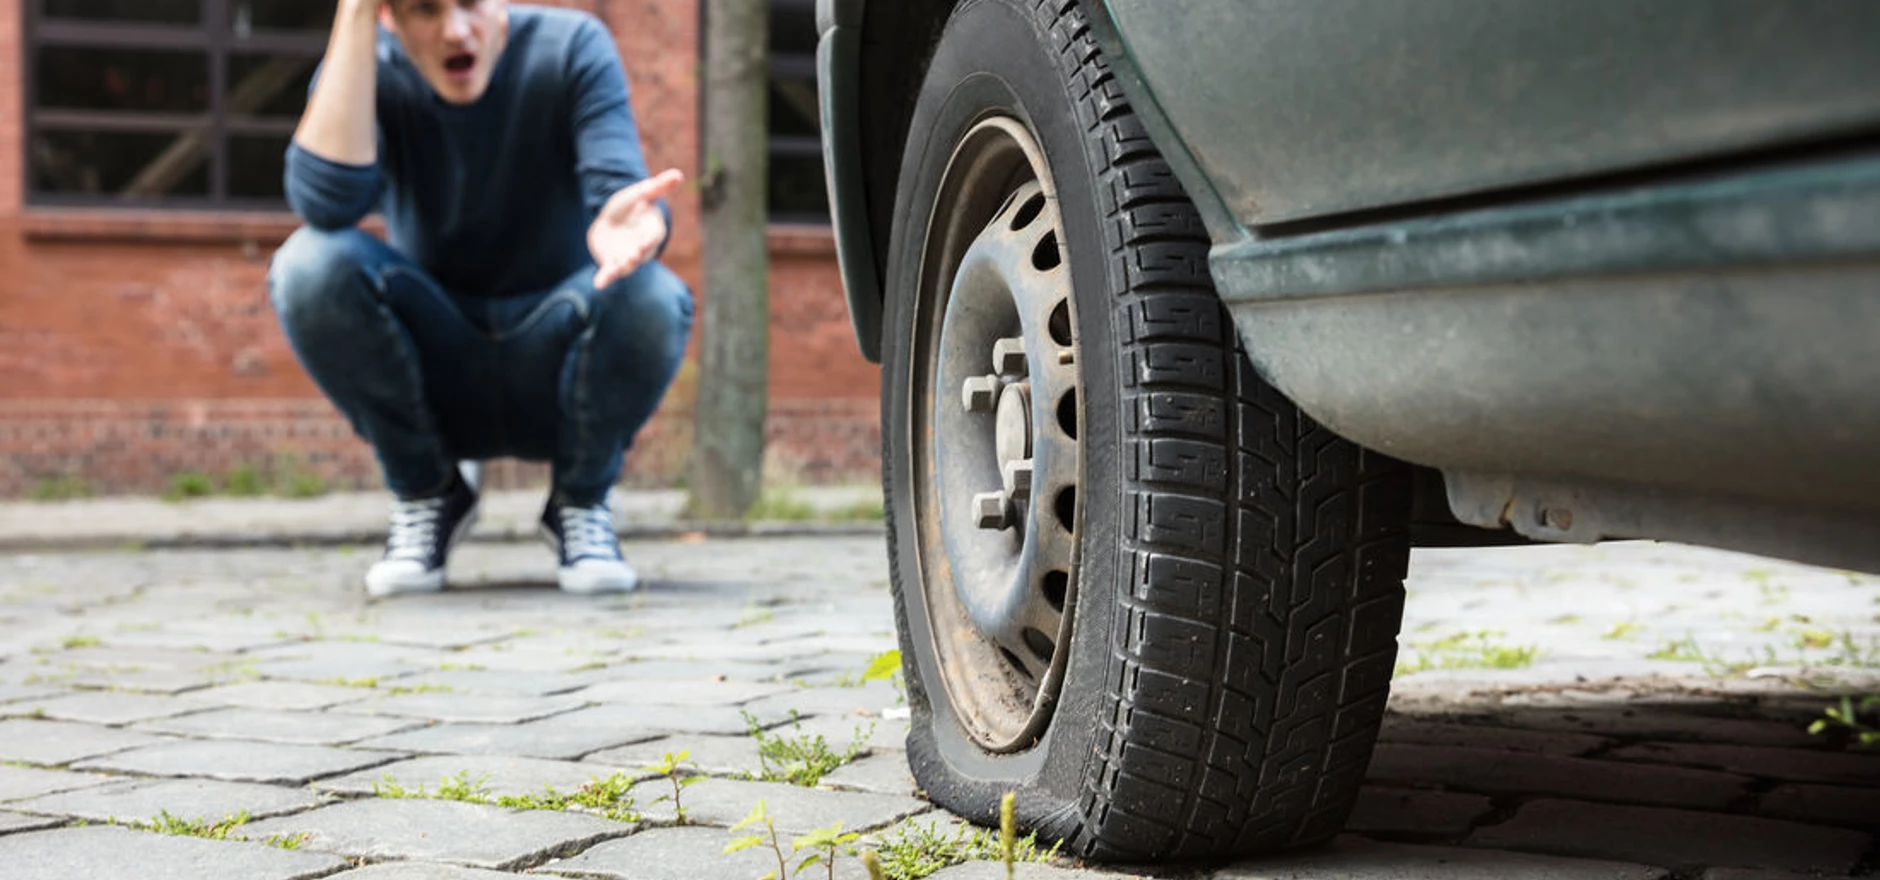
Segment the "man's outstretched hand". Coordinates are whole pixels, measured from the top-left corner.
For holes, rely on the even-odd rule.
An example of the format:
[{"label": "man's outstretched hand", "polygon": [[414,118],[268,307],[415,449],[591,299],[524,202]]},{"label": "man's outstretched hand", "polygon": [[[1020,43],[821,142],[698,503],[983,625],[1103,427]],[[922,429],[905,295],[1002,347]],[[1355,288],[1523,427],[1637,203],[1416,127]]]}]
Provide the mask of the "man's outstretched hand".
[{"label": "man's outstretched hand", "polygon": [[652,258],[666,237],[667,224],[656,202],[676,192],[686,178],[680,170],[670,169],[653,177],[619,190],[607,202],[588,231],[588,245],[598,268],[594,283],[597,290],[631,274]]}]

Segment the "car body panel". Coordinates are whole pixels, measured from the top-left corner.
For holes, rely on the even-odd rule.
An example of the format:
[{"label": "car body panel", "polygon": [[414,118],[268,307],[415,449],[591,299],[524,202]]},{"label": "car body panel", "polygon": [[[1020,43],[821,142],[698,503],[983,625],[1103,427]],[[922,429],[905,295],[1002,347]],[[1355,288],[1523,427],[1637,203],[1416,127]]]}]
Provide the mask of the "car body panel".
[{"label": "car body panel", "polygon": [[1880,5],[1828,0],[1673,0],[1643,4],[1627,0],[1420,0],[1411,4],[1367,0],[1183,0],[1176,15],[1167,0],[1102,0],[1113,23],[1121,62],[1131,67],[1231,212],[1250,227],[1567,180],[1827,137],[1880,127]]},{"label": "car body panel", "polygon": [[880,363],[880,324],[882,309],[882,291],[873,232],[869,224],[862,175],[858,70],[860,55],[860,31],[864,0],[818,0],[816,13],[819,36],[817,56],[819,103],[826,179],[838,261],[854,329],[862,355],[871,362]]}]

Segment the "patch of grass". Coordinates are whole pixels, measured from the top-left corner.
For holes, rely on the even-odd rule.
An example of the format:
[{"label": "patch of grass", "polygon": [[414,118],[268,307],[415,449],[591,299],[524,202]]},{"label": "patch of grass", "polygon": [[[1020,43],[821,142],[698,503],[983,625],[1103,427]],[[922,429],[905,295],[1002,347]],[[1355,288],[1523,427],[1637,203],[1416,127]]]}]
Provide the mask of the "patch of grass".
[{"label": "patch of grass", "polygon": [[1008,851],[1013,862],[1047,863],[1058,854],[1058,844],[1046,849],[1038,846],[1035,832],[1022,838],[1015,838],[1008,848],[1001,839],[1004,833],[962,825],[950,834],[943,831],[938,823],[919,824],[911,823],[899,827],[896,837],[882,841],[875,853],[883,874],[889,880],[920,880],[948,867],[972,861],[1004,861]]},{"label": "patch of grass", "polygon": [[408,686],[394,686],[383,689],[385,693],[393,695],[432,693],[457,693],[456,689],[447,685],[431,683]]},{"label": "patch of grass", "polygon": [[313,837],[310,832],[303,832],[299,834],[283,834],[271,835],[262,842],[266,845],[286,850],[298,850],[302,844]]},{"label": "patch of grass", "polygon": [[1835,634],[1826,630],[1810,629],[1797,634],[1794,644],[1796,648],[1804,650],[1830,648],[1835,642]]},{"label": "patch of grass", "polygon": [[223,477],[223,487],[226,494],[235,497],[256,497],[265,493],[266,485],[259,472],[254,466],[244,464],[231,469]]},{"label": "patch of grass", "polygon": [[605,779],[593,779],[573,793],[563,794],[548,786],[540,795],[502,796],[495,799],[496,805],[513,809],[575,811],[595,814],[611,820],[630,823],[640,821],[641,815],[633,809],[635,800],[627,794],[632,785],[632,779],[624,774],[617,773]]},{"label": "patch of grass", "polygon": [[491,803],[486,785],[487,776],[471,780],[466,769],[453,777],[446,777],[435,792],[428,791],[422,783],[415,789],[406,789],[388,774],[373,784],[373,792],[376,797],[395,799],[431,799],[478,803]]},{"label": "patch of grass", "polygon": [[866,499],[856,501],[833,509],[824,515],[828,520],[838,522],[880,522],[885,520],[885,509],[882,499]]},{"label": "patch of grass", "polygon": [[798,733],[794,736],[781,736],[764,729],[759,720],[748,712],[741,712],[751,735],[757,742],[761,768],[758,778],[763,781],[783,782],[804,787],[816,787],[823,777],[860,756],[866,749],[865,742],[875,729],[873,724],[855,729],[855,738],[845,750],[839,753],[833,750],[823,735],[802,733],[799,715],[793,710],[791,724]]},{"label": "patch of grass", "polygon": [[101,642],[99,638],[92,636],[71,636],[64,638],[61,642],[61,647],[67,649],[73,649],[99,646]]},{"label": "patch of grass", "polygon": [[91,486],[83,479],[73,475],[63,475],[36,481],[29,496],[35,501],[54,502],[76,500],[90,497],[92,493]]},{"label": "patch of grass", "polygon": [[1642,625],[1632,621],[1623,621],[1614,624],[1600,637],[1604,640],[1613,641],[1630,639],[1638,632],[1643,629]]},{"label": "patch of grass", "polygon": [[1564,614],[1546,621],[1551,624],[1566,625],[1574,625],[1582,622],[1582,618],[1578,615],[1574,614]]},{"label": "patch of grass", "polygon": [[380,680],[376,677],[360,677],[358,678],[332,678],[319,680],[315,683],[335,686],[366,689],[377,689]]},{"label": "patch of grass", "polygon": [[790,521],[797,522],[819,519],[819,511],[811,504],[788,490],[765,490],[745,513],[744,518],[747,522],[766,521]]},{"label": "patch of grass", "polygon": [[324,478],[315,473],[302,471],[294,473],[285,478],[279,490],[281,495],[290,498],[302,499],[323,496],[329,492],[330,488]]},{"label": "patch of grass", "polygon": [[216,487],[212,478],[206,474],[195,472],[185,472],[172,475],[167,489],[160,496],[166,501],[176,502],[207,497],[213,495]]},{"label": "patch of grass", "polygon": [[167,835],[195,837],[214,840],[244,840],[239,836],[231,838],[231,833],[237,828],[247,823],[250,819],[248,812],[244,810],[215,822],[205,820],[179,818],[164,809],[153,822],[132,822],[118,823],[130,828]]},{"label": "patch of grass", "polygon": [[1409,648],[1415,652],[1415,659],[1399,663],[1395,671],[1399,675],[1426,671],[1480,668],[1515,669],[1530,666],[1541,654],[1536,646],[1512,646],[1495,643],[1494,639],[1504,633],[1492,630],[1483,630],[1473,633],[1457,633],[1432,641],[1409,643]]}]

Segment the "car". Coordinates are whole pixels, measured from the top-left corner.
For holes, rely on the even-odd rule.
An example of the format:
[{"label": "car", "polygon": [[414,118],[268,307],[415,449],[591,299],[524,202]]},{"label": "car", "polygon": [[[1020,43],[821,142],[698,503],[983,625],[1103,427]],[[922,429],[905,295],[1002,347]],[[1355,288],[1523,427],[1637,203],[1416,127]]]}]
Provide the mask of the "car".
[{"label": "car", "polygon": [[839,260],[861,352],[882,365],[883,472],[893,585],[911,715],[907,754],[917,781],[938,805],[989,824],[1010,791],[1022,824],[1092,860],[1209,859],[1298,847],[1338,833],[1354,802],[1386,707],[1412,546],[1663,539],[1869,571],[1880,570],[1880,96],[1880,6],[1823,0],[1678,2],[1458,0],[820,0],[818,57],[825,160]]}]

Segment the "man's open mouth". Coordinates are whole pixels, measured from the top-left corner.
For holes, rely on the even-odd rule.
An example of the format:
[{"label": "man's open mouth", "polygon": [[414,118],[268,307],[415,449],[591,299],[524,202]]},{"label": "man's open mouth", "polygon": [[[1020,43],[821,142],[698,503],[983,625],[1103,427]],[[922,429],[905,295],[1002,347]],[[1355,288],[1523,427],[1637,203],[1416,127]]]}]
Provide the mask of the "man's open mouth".
[{"label": "man's open mouth", "polygon": [[464,52],[451,55],[445,60],[444,65],[447,72],[454,74],[468,73],[474,66],[476,59],[475,53]]}]

